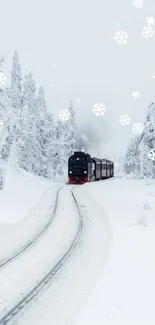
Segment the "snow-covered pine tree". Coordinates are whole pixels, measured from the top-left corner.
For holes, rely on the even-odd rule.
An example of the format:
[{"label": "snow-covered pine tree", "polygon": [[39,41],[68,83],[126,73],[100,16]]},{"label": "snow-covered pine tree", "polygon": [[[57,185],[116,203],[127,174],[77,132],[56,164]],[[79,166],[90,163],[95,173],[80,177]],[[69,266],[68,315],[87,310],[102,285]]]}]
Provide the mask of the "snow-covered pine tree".
[{"label": "snow-covered pine tree", "polygon": [[12,119],[11,113],[12,113],[11,107],[12,101],[10,97],[8,95],[8,87],[5,86],[5,78],[2,67],[3,68],[4,59],[3,56],[0,60],[0,72],[1,76],[0,93],[0,144],[0,188],[3,189],[4,187],[4,182],[6,169],[6,165],[8,160],[9,155],[11,146],[10,136],[11,130],[10,132]]},{"label": "snow-covered pine tree", "polygon": [[130,141],[127,147],[126,153],[125,153],[123,161],[123,171],[125,175],[129,175],[130,174],[136,176],[134,177],[138,177],[140,174],[140,146],[139,148],[140,141],[140,137],[138,136],[133,136]]},{"label": "snow-covered pine tree", "polygon": [[53,139],[54,135],[53,124],[53,116],[51,113],[45,112],[44,115],[44,119],[42,118],[37,126],[38,126],[38,141],[40,148],[41,155],[40,156],[40,174],[44,176],[45,177],[51,178],[53,175]]},{"label": "snow-covered pine tree", "polygon": [[150,177],[155,178],[155,161],[152,161],[148,156],[151,149],[155,149],[155,104],[154,102],[148,107],[147,111],[146,118],[144,125],[144,128],[142,134],[138,136],[134,136],[131,140],[127,148],[126,155],[125,153],[124,160],[124,170],[125,174],[132,174],[136,176],[140,176],[141,178],[146,177]]},{"label": "snow-covered pine tree", "polygon": [[68,120],[64,122],[63,123],[62,128],[63,126],[63,133],[64,151],[64,156],[66,159],[66,163],[67,161],[69,156],[72,155],[77,148],[77,144],[76,137],[78,130],[77,132],[77,128],[75,120],[75,114],[76,116],[74,109],[72,100],[69,104],[69,108],[68,109],[70,116]]},{"label": "snow-covered pine tree", "polygon": [[28,171],[33,172],[35,163],[37,160],[39,152],[39,145],[37,140],[36,111],[36,87],[35,82],[33,79],[33,74],[34,73],[30,72],[25,77],[23,85],[22,107],[22,111],[21,122],[22,127],[20,128],[19,133],[21,130],[20,139],[22,144],[20,148],[20,166]]},{"label": "snow-covered pine tree", "polygon": [[36,160],[34,164],[34,172],[38,174],[38,175],[42,175],[46,176],[46,171],[45,165],[47,165],[47,161],[46,154],[45,155],[46,148],[44,136],[44,132],[46,121],[45,122],[46,104],[44,91],[42,86],[40,86],[38,92],[38,94],[36,100],[35,107],[36,115],[35,119],[36,123],[36,129],[37,133],[36,134],[37,150],[36,154],[37,154]]},{"label": "snow-covered pine tree", "polygon": [[[7,161],[9,154],[11,146],[12,140],[12,131],[11,127],[13,118],[12,105],[12,100],[10,97],[10,90],[8,93],[8,90],[9,88],[2,84],[0,87],[0,121],[1,121],[3,125],[2,125],[0,133],[1,133],[0,142],[0,152],[1,158],[3,161]],[[0,61],[0,74],[1,72],[4,76],[3,69],[4,58],[1,58]]]},{"label": "snow-covered pine tree", "polygon": [[33,79],[33,72],[31,71],[25,76],[23,84],[23,90],[22,103],[23,105],[27,105],[29,109],[30,114],[36,114],[36,83]]},{"label": "snow-covered pine tree", "polygon": [[74,108],[72,100],[69,105],[69,110],[68,108],[70,115],[70,119],[68,120],[69,124],[69,128],[68,139],[70,147],[69,156],[77,149],[77,145],[76,136],[78,131],[77,128],[75,120],[75,116],[76,114]]},{"label": "snow-covered pine tree", "polygon": [[41,85],[38,90],[38,94],[36,100],[36,113],[40,115],[40,112],[46,113],[47,111],[47,106],[45,98],[45,93],[43,88],[42,85]]},{"label": "snow-covered pine tree", "polygon": [[57,157],[57,153],[56,146],[57,146],[55,136],[55,126],[53,118],[53,114],[49,112],[48,111],[45,115],[45,127],[43,131],[43,149],[45,153],[46,161],[46,177],[51,178],[55,177],[57,172],[57,162],[55,161],[55,157]]},{"label": "snow-covered pine tree", "polygon": [[[75,150],[77,150],[78,146],[77,145],[77,134],[78,132],[75,120],[75,113],[73,105],[72,101],[71,103],[70,101],[68,110],[70,115],[69,119],[66,121],[58,121],[56,126],[55,137],[55,155],[56,159],[54,160],[55,164],[59,165],[58,170],[59,168],[59,173],[65,172],[66,173],[68,161],[69,156],[73,154]],[[55,170],[57,170],[56,166],[55,165]]]},{"label": "snow-covered pine tree", "polygon": [[20,109],[21,104],[22,86],[21,68],[20,67],[19,57],[17,51],[14,52],[13,61],[13,66],[11,74],[12,78],[11,86],[12,90],[12,105],[14,109],[18,111],[19,107]]},{"label": "snow-covered pine tree", "polygon": [[20,146],[21,135],[22,125],[22,102],[21,104],[22,96],[22,83],[21,70],[18,53],[17,51],[14,52],[13,61],[13,65],[11,73],[12,80],[11,81],[11,95],[8,88],[7,90],[8,92],[8,96],[12,98],[12,125],[11,129],[12,133],[11,136],[12,148],[10,153],[11,157],[10,159],[14,159],[14,164],[12,160],[12,164],[13,164],[15,169],[18,169],[18,162]]},{"label": "snow-covered pine tree", "polygon": [[62,175],[63,174],[65,169],[66,169],[67,157],[67,153],[69,149],[67,144],[64,138],[65,131],[64,126],[64,122],[59,120],[56,124],[54,128],[54,134],[53,141],[50,152],[50,156],[52,157],[53,163],[53,177],[55,177],[57,173],[58,174]]},{"label": "snow-covered pine tree", "polygon": [[142,163],[142,176],[151,177],[155,178],[155,162],[150,160],[148,156],[150,149],[155,149],[155,103],[151,103],[147,110],[146,120],[144,124],[144,128],[143,132],[141,136],[140,147],[140,156]]},{"label": "snow-covered pine tree", "polygon": [[36,108],[37,116],[36,114],[37,134],[37,139],[39,146],[40,157],[38,157],[37,162],[37,166],[39,173],[39,175],[43,175],[45,177],[52,178],[56,173],[56,172],[58,161],[55,161],[55,155],[57,158],[56,149],[56,145],[54,137],[55,135],[55,128],[52,113],[48,112],[47,113],[47,108],[44,91],[42,86],[41,85],[38,92],[38,96],[36,102]]}]

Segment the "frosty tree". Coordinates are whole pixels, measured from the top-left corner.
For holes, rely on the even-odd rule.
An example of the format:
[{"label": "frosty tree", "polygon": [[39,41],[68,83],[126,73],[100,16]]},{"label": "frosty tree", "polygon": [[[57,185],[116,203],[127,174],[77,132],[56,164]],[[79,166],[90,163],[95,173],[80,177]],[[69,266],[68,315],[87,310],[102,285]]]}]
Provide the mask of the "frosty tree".
[{"label": "frosty tree", "polygon": [[125,174],[129,174],[131,173],[138,177],[138,174],[141,178],[146,177],[155,177],[155,162],[153,161],[149,158],[149,154],[150,150],[155,148],[155,103],[151,103],[147,110],[146,119],[144,125],[143,132],[139,135],[133,137],[130,142],[127,148],[127,150],[124,159],[124,170]]},{"label": "frosty tree", "polygon": [[[29,72],[22,80],[19,58],[17,51],[14,51],[13,64],[11,74],[11,87],[0,87],[0,117],[3,121],[5,126],[1,132],[0,151],[1,157],[4,161],[8,161],[17,171],[18,166],[26,170],[48,178],[54,177],[58,174],[62,175],[67,169],[68,157],[76,150],[87,149],[89,145],[89,140],[84,134],[80,136],[75,121],[75,112],[72,101],[70,103],[67,111],[70,119],[63,121],[58,121],[55,125],[52,113],[48,112],[46,102],[44,90],[42,86],[40,86],[37,94],[36,89],[36,84],[33,78],[33,71]],[[0,65],[2,66],[5,58],[0,58]]]},{"label": "frosty tree", "polygon": [[68,110],[70,114],[70,119],[69,117],[68,121],[64,122],[63,129],[63,134],[65,145],[65,154],[67,158],[67,160],[69,156],[74,153],[74,152],[77,148],[77,143],[76,139],[77,127],[75,121],[75,114],[76,116],[74,109],[72,100],[69,105],[69,106]]},{"label": "frosty tree", "polygon": [[23,84],[22,109],[21,121],[21,125],[19,129],[21,146],[20,147],[20,163],[21,167],[22,167],[29,171],[33,171],[34,166],[38,149],[38,142],[36,137],[37,133],[36,120],[36,87],[35,82],[33,79],[33,74],[34,73],[30,72],[25,77]]},{"label": "frosty tree", "polygon": [[12,120],[11,127],[10,140],[12,147],[10,153],[10,157],[9,161],[13,164],[14,161],[14,165],[15,169],[18,169],[18,161],[19,153],[20,141],[21,133],[20,131],[22,127],[22,109],[21,105],[22,93],[22,84],[21,69],[18,54],[16,50],[14,53],[13,60],[13,64],[11,74],[12,79],[11,80],[11,88],[12,108]]},{"label": "frosty tree", "polygon": [[138,176],[140,172],[140,151],[139,147],[140,139],[138,136],[133,136],[129,143],[127,147],[126,153],[124,157],[124,163],[123,170],[125,174],[131,174],[137,176]]},{"label": "frosty tree", "polygon": [[155,147],[155,103],[151,103],[147,110],[146,120],[144,124],[144,129],[141,138],[141,145],[140,143],[141,152],[140,156],[143,163],[143,176],[152,177],[154,178],[155,176],[155,162],[150,160],[148,156],[150,149],[154,149]]},{"label": "frosty tree", "polygon": [[[12,133],[11,132],[11,128],[13,116],[12,109],[12,104],[11,95],[9,87],[6,87],[5,84],[2,83],[0,86],[0,120],[3,124],[3,126],[1,132],[0,147],[1,159],[7,161],[9,155],[11,144]],[[0,64],[1,68],[0,73],[4,74],[3,71],[2,66],[4,62],[4,58],[1,58],[0,60]]]},{"label": "frosty tree", "polygon": [[1,66],[0,73],[0,135],[1,133],[0,142],[0,187],[2,190],[4,186],[4,182],[6,166],[10,150],[10,135],[11,115],[11,108],[10,110],[11,104],[10,98],[8,95],[8,87],[5,87],[5,82],[6,78],[3,72],[3,68],[4,58],[3,56],[0,60],[0,68]]},{"label": "frosty tree", "polygon": [[14,52],[13,61],[13,66],[11,74],[12,78],[11,89],[12,87],[12,105],[14,108],[14,109],[18,111],[19,107],[20,109],[21,104],[22,86],[22,82],[21,71],[19,59],[17,51]]}]

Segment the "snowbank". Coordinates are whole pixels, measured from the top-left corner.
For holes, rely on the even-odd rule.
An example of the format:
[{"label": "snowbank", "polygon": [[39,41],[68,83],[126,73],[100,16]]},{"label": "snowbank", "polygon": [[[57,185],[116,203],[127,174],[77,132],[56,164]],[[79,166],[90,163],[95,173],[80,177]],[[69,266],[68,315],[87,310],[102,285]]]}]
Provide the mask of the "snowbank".
[{"label": "snowbank", "polygon": [[113,245],[109,261],[107,267],[80,314],[74,325],[107,325],[125,325],[138,325],[153,325],[155,322],[155,311],[154,307],[155,295],[155,204],[155,182],[146,182],[142,180],[133,180],[113,179],[108,181],[90,184],[86,184],[85,188],[96,200],[100,204],[104,207],[110,219],[114,238]]},{"label": "snowbank", "polygon": [[64,184],[57,183],[55,184],[49,181],[42,180],[38,177],[29,174],[23,171],[18,175],[9,169],[6,175],[6,181],[4,191],[0,191],[0,264],[4,263],[7,259],[20,250],[40,233],[50,221],[52,215],[54,202],[55,201],[57,190]]},{"label": "snowbank", "polygon": [[17,303],[37,285],[49,272],[56,264],[69,248],[77,232],[79,225],[79,218],[76,207],[70,192],[70,187],[61,188],[56,214],[51,225],[43,236],[23,254],[4,268],[1,269],[0,276],[0,314],[1,316],[13,307]]}]

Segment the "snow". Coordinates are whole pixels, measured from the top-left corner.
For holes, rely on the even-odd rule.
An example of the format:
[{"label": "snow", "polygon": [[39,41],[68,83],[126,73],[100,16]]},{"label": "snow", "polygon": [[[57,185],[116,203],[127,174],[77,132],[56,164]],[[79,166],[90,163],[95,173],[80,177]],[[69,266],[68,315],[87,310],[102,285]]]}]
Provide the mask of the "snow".
[{"label": "snow", "polygon": [[152,325],[155,321],[155,312],[154,308],[155,294],[155,259],[154,255],[155,247],[155,190],[155,182],[150,183],[140,180],[130,180],[116,179],[116,180],[102,182],[84,186],[105,209],[108,213],[113,231],[113,243],[110,258],[100,280],[96,286],[83,309],[74,323],[74,325],[82,325],[87,324],[91,325],[98,324],[118,325],[129,324],[147,324]]},{"label": "snow", "polygon": [[[80,204],[84,219],[84,227],[82,236],[78,247],[68,260],[56,275],[40,294],[15,318],[15,324],[23,325],[28,324],[30,325],[35,324],[41,325],[46,324],[62,325],[66,324],[73,319],[75,312],[82,306],[99,276],[103,270],[107,260],[111,243],[111,233],[107,217],[99,206],[87,192],[85,192],[84,187],[77,187],[74,191],[76,198]],[[75,215],[71,212],[72,204],[69,205],[69,197],[66,196],[64,202],[62,202],[62,209],[66,208],[66,202],[71,219],[75,220]],[[47,263],[50,264],[50,259],[53,258],[53,251],[52,256],[48,256]],[[67,214],[61,214],[64,218]],[[60,225],[61,230],[64,225]],[[57,251],[59,250],[59,246],[57,246]],[[67,189],[70,190],[70,185]]]},{"label": "snow", "polygon": [[[90,183],[75,188],[74,193],[82,211],[84,226],[80,242],[76,249],[62,267],[38,295],[35,299],[16,315],[11,324],[22,325],[47,325],[51,324],[58,325],[97,325],[125,325],[147,325],[153,325],[155,321],[154,303],[155,299],[155,219],[155,181],[124,179],[115,178],[108,180]],[[74,236],[77,229],[78,215],[70,193],[72,186],[68,186],[61,190],[58,210],[48,232],[29,250],[9,266],[0,271],[0,285],[1,289],[0,298],[1,303],[0,311],[1,315],[12,306],[46,275],[66,250]],[[48,198],[44,201],[48,202]]]},{"label": "snow", "polygon": [[44,180],[23,171],[20,171],[19,175],[8,168],[6,173],[6,177],[4,189],[0,191],[0,265],[14,254],[20,250],[41,232],[50,221],[57,190],[63,184],[57,183],[53,184],[52,182]]},{"label": "snow", "polygon": [[61,189],[58,205],[58,209],[52,223],[44,235],[39,238],[32,247],[30,247],[27,251],[1,270],[0,275],[0,315],[2,315],[8,311],[21,300],[21,298],[30,292],[49,272],[61,258],[70,246],[77,232],[79,224],[79,220],[75,204],[73,204],[73,199],[70,193],[70,188],[66,186],[65,188]]}]

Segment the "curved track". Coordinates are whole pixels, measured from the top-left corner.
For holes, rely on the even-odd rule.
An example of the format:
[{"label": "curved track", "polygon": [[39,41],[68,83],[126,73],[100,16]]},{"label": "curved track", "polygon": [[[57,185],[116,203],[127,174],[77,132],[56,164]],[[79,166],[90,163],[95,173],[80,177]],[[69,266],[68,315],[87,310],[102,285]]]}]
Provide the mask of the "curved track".
[{"label": "curved track", "polygon": [[[33,299],[40,291],[51,279],[62,266],[69,257],[79,242],[82,233],[83,227],[83,219],[81,211],[78,205],[77,201],[73,192],[74,188],[74,186],[71,190],[71,194],[73,198],[77,208],[79,217],[79,225],[75,236],[71,244],[65,253],[52,269],[49,272],[29,293],[15,306],[0,319],[0,325],[6,325],[9,321],[13,319],[14,316],[28,303],[33,300]],[[57,206],[59,193],[61,189],[59,189],[57,195],[55,207],[53,213],[53,218],[58,207]]]},{"label": "curved track", "polygon": [[44,234],[51,224],[55,215],[56,209],[57,209],[59,193],[61,189],[65,187],[64,185],[63,187],[59,188],[59,190],[57,192],[55,201],[54,206],[54,207],[51,218],[50,220],[37,236],[32,240],[29,242],[21,249],[9,258],[0,264],[0,268],[4,267],[5,266],[11,262],[13,260],[23,253],[32,245]]}]

